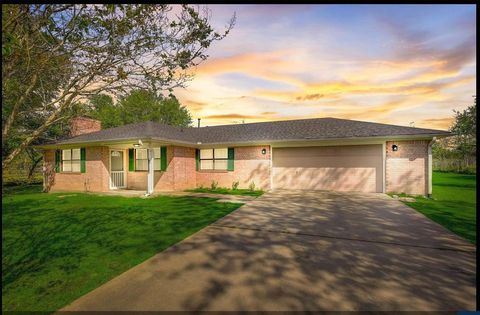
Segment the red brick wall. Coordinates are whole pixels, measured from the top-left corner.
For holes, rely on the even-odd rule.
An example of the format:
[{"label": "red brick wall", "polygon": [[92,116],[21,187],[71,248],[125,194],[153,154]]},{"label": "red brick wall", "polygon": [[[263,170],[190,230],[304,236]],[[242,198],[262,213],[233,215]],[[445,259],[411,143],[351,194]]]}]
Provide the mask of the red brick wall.
[{"label": "red brick wall", "polygon": [[178,190],[182,190],[190,188],[194,188],[196,185],[196,169],[195,150],[194,148],[180,147],[176,146],[174,149],[174,156],[172,165],[171,165],[174,169],[174,185],[173,189]]},{"label": "red brick wall", "polygon": [[[268,144],[263,146],[236,147],[235,152],[234,171],[198,171],[196,175],[196,186],[210,187],[212,181],[218,182],[218,187],[224,187],[231,188],[233,182],[239,181],[239,188],[247,188],[254,181],[256,188],[266,189],[270,189],[270,148]],[[264,147],[267,152],[263,156],[261,152]]]},{"label": "red brick wall", "polygon": [[[165,190],[173,190],[174,170],[173,164],[174,156],[174,146],[167,146],[167,167],[166,171],[154,171],[154,191]],[[148,171],[132,171],[134,172],[127,171],[127,185],[128,189],[143,190],[147,190],[147,181]]]},{"label": "red brick wall", "polygon": [[109,191],[109,176],[108,172],[109,166],[109,151],[108,147],[86,147],[86,173],[55,173],[55,150],[46,150],[44,153],[44,165],[46,169],[46,176],[47,190],[52,191]]},{"label": "red brick wall", "polygon": [[70,132],[72,137],[101,130],[101,122],[97,120],[85,117],[74,117],[70,122]]},{"label": "red brick wall", "polygon": [[[421,195],[425,195],[428,190],[428,140],[413,140],[411,141],[388,141],[386,144],[386,191],[391,192]],[[398,145],[398,151],[392,151],[392,144]]]},{"label": "red brick wall", "polygon": [[[218,181],[220,187],[231,187],[233,181],[240,181],[239,188],[247,188],[250,183],[254,182],[256,187],[266,189],[270,188],[270,155],[269,146],[243,147],[239,147],[235,148],[235,152],[234,171],[226,172],[222,172],[196,171],[195,149],[191,148],[176,146],[167,146],[167,172],[155,172],[154,183],[154,191],[171,190],[182,190],[202,186],[210,186],[212,180]],[[147,184],[147,172],[128,172],[127,181],[128,188],[135,189],[146,190]],[[268,151],[265,155],[260,154],[263,147]]]}]

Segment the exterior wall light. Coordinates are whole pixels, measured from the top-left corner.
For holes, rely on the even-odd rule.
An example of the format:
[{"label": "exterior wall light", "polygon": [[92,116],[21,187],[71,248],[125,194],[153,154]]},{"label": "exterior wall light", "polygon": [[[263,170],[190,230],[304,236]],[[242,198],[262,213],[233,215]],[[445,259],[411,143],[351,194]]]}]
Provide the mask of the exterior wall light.
[{"label": "exterior wall light", "polygon": [[393,146],[392,144],[392,151],[398,151],[398,146],[394,144]]},{"label": "exterior wall light", "polygon": [[262,152],[263,156],[264,155],[266,154],[266,150],[264,147],[261,152]]},{"label": "exterior wall light", "polygon": [[143,142],[139,139],[137,143],[133,144],[133,147],[137,148],[143,146]]}]

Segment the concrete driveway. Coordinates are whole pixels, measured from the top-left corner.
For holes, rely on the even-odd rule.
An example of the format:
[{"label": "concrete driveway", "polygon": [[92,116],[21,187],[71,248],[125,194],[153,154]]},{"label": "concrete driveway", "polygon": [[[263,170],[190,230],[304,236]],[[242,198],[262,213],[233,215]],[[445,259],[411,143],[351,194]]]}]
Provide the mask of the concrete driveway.
[{"label": "concrete driveway", "polygon": [[266,194],[174,246],[135,267],[86,295],[63,309],[71,311],[100,310],[338,310],[462,310],[475,308],[475,247],[405,205],[382,194],[299,191],[275,191]]}]

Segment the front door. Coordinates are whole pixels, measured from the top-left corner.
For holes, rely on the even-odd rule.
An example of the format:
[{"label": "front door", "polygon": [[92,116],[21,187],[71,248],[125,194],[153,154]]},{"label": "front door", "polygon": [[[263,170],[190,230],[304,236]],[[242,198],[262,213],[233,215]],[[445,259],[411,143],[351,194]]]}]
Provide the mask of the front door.
[{"label": "front door", "polygon": [[124,159],[124,152],[120,150],[111,150],[110,173],[110,189],[126,188],[125,182]]}]

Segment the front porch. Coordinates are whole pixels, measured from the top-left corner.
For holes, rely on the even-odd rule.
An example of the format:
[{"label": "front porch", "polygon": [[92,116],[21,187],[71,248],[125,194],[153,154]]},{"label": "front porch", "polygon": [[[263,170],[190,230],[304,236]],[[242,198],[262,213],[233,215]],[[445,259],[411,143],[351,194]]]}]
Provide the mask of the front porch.
[{"label": "front porch", "polygon": [[[127,195],[137,195],[152,194],[153,192],[192,189],[196,187],[196,177],[195,148],[174,145],[159,141],[136,140],[115,142],[103,142],[90,145],[82,144],[71,144],[58,148],[45,150],[44,181],[44,191],[116,192]],[[81,151],[79,160],[76,155],[67,155],[62,153],[70,150]],[[68,163],[75,164],[80,171],[67,169],[63,167]],[[68,160],[72,156],[73,160]]]},{"label": "front porch", "polygon": [[157,184],[163,176],[159,171],[166,171],[167,158],[166,151],[166,147],[159,143],[151,143],[145,144],[138,140],[138,143],[123,145],[118,144],[108,146],[109,157],[108,158],[109,163],[108,168],[109,192],[116,194],[130,196],[149,195],[153,193]]}]

